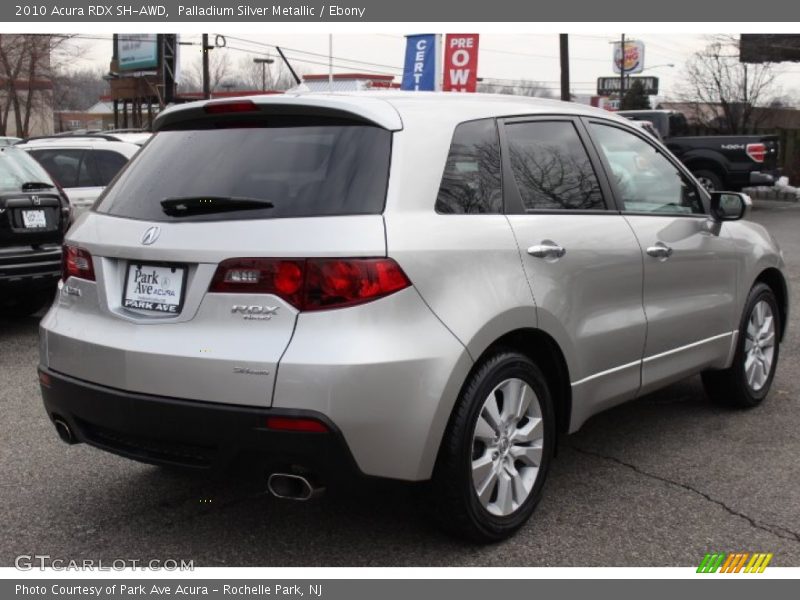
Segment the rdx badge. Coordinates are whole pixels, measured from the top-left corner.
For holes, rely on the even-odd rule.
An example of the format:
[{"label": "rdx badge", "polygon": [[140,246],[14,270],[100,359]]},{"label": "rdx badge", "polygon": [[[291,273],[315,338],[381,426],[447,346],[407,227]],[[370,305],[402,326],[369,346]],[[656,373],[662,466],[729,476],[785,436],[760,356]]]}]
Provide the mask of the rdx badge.
[{"label": "rdx badge", "polygon": [[231,311],[234,314],[241,314],[245,320],[269,320],[276,315],[279,308],[278,306],[252,305],[233,305]]}]

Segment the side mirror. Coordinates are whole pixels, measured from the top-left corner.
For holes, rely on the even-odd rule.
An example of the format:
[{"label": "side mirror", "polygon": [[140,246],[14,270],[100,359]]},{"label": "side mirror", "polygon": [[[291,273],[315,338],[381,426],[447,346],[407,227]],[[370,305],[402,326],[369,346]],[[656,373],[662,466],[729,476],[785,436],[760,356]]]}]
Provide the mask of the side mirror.
[{"label": "side mirror", "polygon": [[733,221],[742,219],[748,214],[752,205],[752,201],[748,195],[738,192],[711,192],[711,216],[716,221]]}]

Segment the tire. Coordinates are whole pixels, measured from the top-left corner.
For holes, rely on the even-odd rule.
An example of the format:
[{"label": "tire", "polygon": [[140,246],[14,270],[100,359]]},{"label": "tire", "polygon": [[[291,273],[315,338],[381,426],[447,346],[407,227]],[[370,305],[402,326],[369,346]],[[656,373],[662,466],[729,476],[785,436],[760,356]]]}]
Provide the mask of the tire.
[{"label": "tire", "polygon": [[[429,489],[429,503],[439,524],[450,533],[483,543],[500,541],[512,535],[529,519],[538,504],[555,449],[555,419],[551,397],[546,380],[539,368],[527,356],[511,351],[498,351],[481,362],[466,382],[447,427]],[[508,396],[522,400],[521,418],[515,418],[512,409],[521,403],[509,404]],[[493,420],[505,423],[505,428],[489,425]],[[481,501],[478,488],[485,490]]]},{"label": "tire", "polygon": [[697,170],[692,173],[705,189],[710,192],[715,191],[721,191],[725,188],[722,179],[715,172],[708,170]]},{"label": "tire", "polygon": [[[707,371],[702,374],[702,379],[707,395],[717,403],[740,408],[751,408],[760,404],[768,394],[773,380],[779,356],[779,333],[781,329],[780,315],[776,298],[771,288],[763,283],[757,283],[752,289],[748,297],[740,326],[735,355],[731,366],[724,370]],[[752,339],[754,335],[757,342],[754,346]]]},{"label": "tire", "polygon": [[53,301],[54,290],[47,289],[17,294],[4,300],[0,304],[0,316],[9,317],[28,317],[36,313]]}]

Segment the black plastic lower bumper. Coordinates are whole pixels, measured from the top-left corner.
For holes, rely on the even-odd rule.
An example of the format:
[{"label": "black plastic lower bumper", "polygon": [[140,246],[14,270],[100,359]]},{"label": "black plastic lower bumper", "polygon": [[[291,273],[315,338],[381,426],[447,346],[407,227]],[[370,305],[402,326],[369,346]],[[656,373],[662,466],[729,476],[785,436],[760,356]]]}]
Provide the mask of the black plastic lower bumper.
[{"label": "black plastic lower bumper", "polygon": [[[62,418],[70,427],[76,440],[142,462],[200,468],[221,467],[238,458],[253,455],[267,468],[274,470],[300,468],[324,481],[359,476],[360,472],[341,434],[330,420],[316,412],[237,406],[177,399],[132,393],[79,380],[40,367],[40,382],[45,407],[51,419]],[[302,417],[314,419],[326,425],[328,432],[303,432],[274,430],[267,427],[268,417]]]}]

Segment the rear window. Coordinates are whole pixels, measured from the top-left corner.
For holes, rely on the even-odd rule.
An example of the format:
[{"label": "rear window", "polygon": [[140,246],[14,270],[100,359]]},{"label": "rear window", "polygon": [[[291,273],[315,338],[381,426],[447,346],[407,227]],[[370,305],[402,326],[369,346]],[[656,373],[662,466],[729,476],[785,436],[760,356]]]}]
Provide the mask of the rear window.
[{"label": "rear window", "polygon": [[42,166],[22,150],[11,147],[1,147],[0,152],[0,193],[15,192],[21,191],[23,184],[37,182],[47,184],[52,184],[52,179]]},{"label": "rear window", "polygon": [[317,122],[307,126],[249,126],[222,128],[168,130],[157,133],[100,199],[96,210],[116,216],[157,221],[193,221],[371,214],[383,212],[387,186],[392,132],[374,126],[348,123],[324,124]]}]

